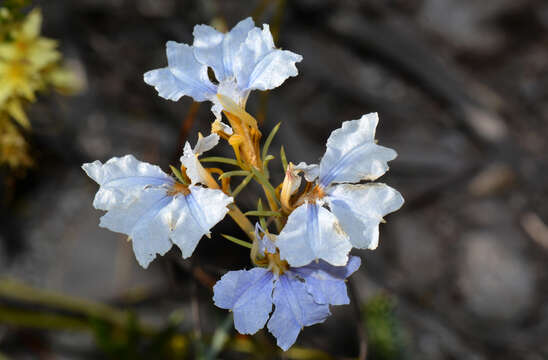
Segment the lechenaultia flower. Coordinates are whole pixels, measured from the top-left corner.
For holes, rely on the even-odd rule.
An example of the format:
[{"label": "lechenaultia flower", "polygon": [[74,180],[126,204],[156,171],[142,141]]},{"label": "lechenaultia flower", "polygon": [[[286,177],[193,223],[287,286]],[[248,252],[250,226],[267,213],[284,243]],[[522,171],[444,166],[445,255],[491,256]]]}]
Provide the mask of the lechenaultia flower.
[{"label": "lechenaultia flower", "polygon": [[299,164],[293,169],[303,171],[306,180],[310,182],[316,181],[316,186],[304,202],[289,215],[287,223],[280,233],[276,244],[279,249],[281,258],[286,260],[292,266],[303,266],[317,259],[321,259],[335,266],[341,266],[347,263],[349,250],[353,247],[361,249],[374,249],[378,246],[379,224],[385,215],[399,209],[404,203],[403,197],[394,189],[382,183],[372,183],[358,184],[363,180],[374,180],[383,175],[388,169],[387,162],[394,159],[397,155],[395,151],[375,144],[375,131],[378,121],[378,114],[373,113],[362,116],[360,119],[343,122],[342,127],[333,131],[328,139],[326,152],[318,165]]},{"label": "lechenaultia flower", "polygon": [[[222,33],[207,25],[196,25],[193,32],[194,41],[192,46],[172,41],[167,41],[166,48],[168,67],[152,70],[144,74],[144,81],[148,84],[154,86],[160,96],[166,99],[177,101],[183,96],[189,96],[199,102],[208,100],[214,103],[212,110],[218,120],[223,109],[217,95],[223,95],[237,105],[244,109],[250,90],[269,90],[280,86],[287,78],[298,74],[295,63],[302,61],[302,56],[286,50],[276,49],[268,24],[263,25],[263,29],[256,27],[252,19],[248,18],[241,21],[227,33]],[[212,68],[218,83],[211,82],[208,75],[208,68]]]},{"label": "lechenaultia flower", "polygon": [[215,284],[213,300],[216,306],[233,311],[235,328],[242,334],[254,334],[266,324],[269,331],[276,337],[278,346],[285,351],[293,345],[303,327],[321,323],[330,315],[329,306],[349,304],[345,280],[360,267],[361,261],[359,257],[350,257],[348,263],[338,267],[329,264],[323,261],[316,262],[300,267],[292,267],[285,261],[280,259],[276,249],[277,241],[270,241],[269,236],[275,239],[275,235],[265,234],[262,238],[258,236],[260,254],[266,258],[267,267],[256,267],[249,270],[229,271]]},{"label": "lechenaultia flower", "polygon": [[[158,254],[163,255],[175,244],[181,249],[183,259],[191,256],[203,235],[210,236],[210,229],[228,213],[227,205],[233,202],[233,198],[224,194],[221,190],[205,188],[196,184],[200,182],[199,170],[196,177],[190,174],[191,184],[185,185],[165,173],[157,166],[137,160],[133,155],[112,158],[103,164],[99,161],[83,164],[82,168],[100,187],[94,198],[93,205],[96,209],[107,211],[101,218],[100,226],[116,232],[126,234],[131,240],[137,261],[145,269]],[[219,140],[218,135],[214,134],[204,138],[200,137],[192,155],[195,161],[198,155],[216,145]],[[184,154],[180,162],[189,163]],[[187,141],[185,148],[191,148]]]}]

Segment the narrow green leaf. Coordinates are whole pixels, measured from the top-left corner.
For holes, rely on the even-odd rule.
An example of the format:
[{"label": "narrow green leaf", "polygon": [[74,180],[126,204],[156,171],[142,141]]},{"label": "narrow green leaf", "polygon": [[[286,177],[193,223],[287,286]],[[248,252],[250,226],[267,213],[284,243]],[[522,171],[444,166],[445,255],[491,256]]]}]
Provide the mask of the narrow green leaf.
[{"label": "narrow green leaf", "polygon": [[182,183],[186,185],[187,183],[181,173],[180,170],[175,167],[175,166],[170,165],[169,164],[170,168],[177,179]]},{"label": "narrow green leaf", "polygon": [[229,332],[233,325],[233,315],[229,314],[222,323],[215,331],[211,340],[211,344],[205,355],[206,360],[215,360],[223,349],[227,343],[230,337]]},{"label": "narrow green leaf", "polygon": [[275,200],[278,205],[281,205],[278,198],[277,198],[275,189],[273,187],[268,180],[264,176],[264,175],[254,168],[252,167],[251,169],[255,178],[258,183],[264,186],[266,190],[270,193],[271,197]]},{"label": "narrow green leaf", "polygon": [[244,247],[251,249],[252,247],[252,243],[239,239],[229,235],[223,234],[221,234],[223,237],[232,242]]},{"label": "narrow green leaf", "polygon": [[268,164],[271,160],[275,159],[275,156],[271,155],[267,155],[264,159],[263,162],[263,166],[266,170],[266,168]]},{"label": "narrow green leaf", "polygon": [[[267,225],[265,217],[259,217],[259,221],[262,228],[266,231],[267,229]],[[264,209],[262,204],[262,200],[263,199],[259,198],[257,207],[258,211],[263,211]]]},{"label": "narrow green leaf", "polygon": [[263,211],[256,210],[258,211],[249,211],[245,213],[244,214],[244,215],[249,216],[256,216],[263,217],[274,216],[279,217],[283,216],[278,212],[274,211],[263,210]]},{"label": "narrow green leaf", "polygon": [[279,122],[272,130],[266,139],[264,144],[263,147],[262,154],[262,158],[264,159],[268,153],[269,148],[272,141],[274,137],[278,131],[281,124],[281,122]]},{"label": "narrow green leaf", "polygon": [[285,173],[286,169],[287,171],[288,164],[285,152],[283,145],[282,144],[280,151],[280,156],[282,164]]},{"label": "narrow green leaf", "polygon": [[253,175],[251,172],[236,188],[232,193],[231,196],[235,198],[249,183],[253,177]]},{"label": "narrow green leaf", "polygon": [[265,175],[266,178],[269,179],[269,175],[268,164],[271,160],[275,158],[273,155],[268,155],[264,158],[263,163],[263,171]]},{"label": "narrow green leaf", "polygon": [[329,355],[319,350],[305,348],[293,347],[283,354],[289,359],[294,360],[332,360],[333,358]]},{"label": "narrow green leaf", "polygon": [[220,180],[227,177],[240,176],[247,176],[251,174],[249,171],[241,170],[234,170],[236,171],[231,171],[223,173],[219,178],[219,180]]},{"label": "narrow green leaf", "polygon": [[203,162],[215,162],[224,163],[232,165],[239,166],[238,162],[234,159],[223,157],[207,157],[205,158],[201,158],[200,161]]}]

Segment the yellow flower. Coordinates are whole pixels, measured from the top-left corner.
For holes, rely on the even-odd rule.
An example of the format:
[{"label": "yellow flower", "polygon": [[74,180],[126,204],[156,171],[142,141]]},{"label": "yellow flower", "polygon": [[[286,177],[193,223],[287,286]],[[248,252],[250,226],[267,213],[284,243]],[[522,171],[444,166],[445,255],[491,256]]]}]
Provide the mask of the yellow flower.
[{"label": "yellow flower", "polygon": [[10,121],[6,115],[0,115],[0,164],[7,164],[12,168],[25,167],[30,167],[33,163],[28,151],[28,144],[18,130]]},{"label": "yellow flower", "polygon": [[35,92],[52,87],[63,93],[75,92],[83,86],[82,79],[69,69],[60,65],[61,55],[57,48],[57,41],[40,36],[42,21],[42,15],[39,9],[32,10],[20,21],[18,12],[2,7],[0,11],[0,19],[3,23],[0,29],[0,164],[8,164],[11,168],[32,166],[32,160],[28,153],[28,144],[21,133],[21,129],[29,130],[31,125],[24,109],[27,101],[35,101]]},{"label": "yellow flower", "polygon": [[7,102],[8,98],[20,96],[30,101],[35,101],[35,91],[39,89],[41,85],[40,76],[33,69],[23,62],[17,61],[4,61],[0,60],[0,105],[1,105]]},{"label": "yellow flower", "polygon": [[30,129],[31,125],[27,116],[23,108],[22,102],[18,98],[14,98],[8,100],[5,104],[4,108],[8,115],[10,115],[13,119],[19,123],[19,125],[26,129]]},{"label": "yellow flower", "polygon": [[0,59],[7,61],[19,61],[29,65],[35,70],[40,70],[47,66],[56,62],[61,58],[61,54],[56,50],[57,44],[55,40],[39,36],[42,22],[42,15],[40,9],[35,9],[30,12],[22,23],[14,27],[10,33],[12,41],[0,44]]},{"label": "yellow flower", "polygon": [[39,9],[33,9],[20,24],[14,24],[9,33],[9,40],[0,43],[0,105],[5,104],[10,97],[22,97],[30,101],[35,101],[35,92],[45,86],[45,79],[42,73],[53,69],[62,56],[56,49],[57,41],[39,36],[42,22],[42,16]]}]

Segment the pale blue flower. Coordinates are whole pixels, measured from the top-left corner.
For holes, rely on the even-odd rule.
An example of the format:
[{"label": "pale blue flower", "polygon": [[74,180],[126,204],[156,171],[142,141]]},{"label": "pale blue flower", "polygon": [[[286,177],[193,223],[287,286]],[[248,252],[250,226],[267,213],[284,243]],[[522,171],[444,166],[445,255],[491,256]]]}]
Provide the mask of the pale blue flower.
[{"label": "pale blue flower", "polygon": [[[359,268],[361,261],[359,257],[351,257],[345,266],[335,267],[323,261],[315,262],[303,267],[290,267],[281,271],[278,269],[257,267],[250,270],[231,271],[224,275],[215,285],[213,299],[216,306],[233,311],[235,328],[242,334],[254,334],[266,324],[269,331],[276,337],[278,346],[284,350],[289,349],[294,343],[303,327],[321,323],[330,315],[329,305],[341,305],[350,303],[347,293],[345,279]],[[270,248],[272,241],[267,237],[265,246]]]},{"label": "pale blue flower", "polygon": [[95,196],[93,204],[96,209],[107,211],[101,218],[99,226],[128,235],[132,242],[134,253],[139,264],[146,269],[157,254],[164,255],[175,243],[181,250],[183,258],[190,257],[203,235],[210,236],[210,229],[225,216],[228,211],[227,205],[233,202],[232,198],[226,195],[222,191],[193,185],[188,186],[178,183],[170,176],[166,174],[157,166],[139,161],[130,154],[120,158],[115,157],[102,164],[99,160],[82,166],[87,175],[101,186]]},{"label": "pale blue flower", "polygon": [[[265,24],[262,29],[255,26],[251,17],[241,21],[228,33],[222,33],[207,25],[196,25],[193,32],[194,42],[192,46],[172,41],[167,41],[166,48],[168,63],[167,67],[150,71],[143,75],[146,83],[155,87],[161,97],[175,101],[179,100],[182,96],[190,96],[197,102],[208,100],[214,103],[212,110],[218,120],[223,109],[217,97],[217,93],[226,96],[243,109],[251,90],[269,90],[280,86],[287,78],[298,74],[295,63],[302,61],[301,56],[292,52],[275,48],[269,26]],[[217,83],[212,82],[208,76],[208,67],[213,69]]]},{"label": "pale blue flower", "polygon": [[348,253],[352,247],[363,249],[374,249],[378,246],[379,230],[379,223],[383,221],[383,216],[400,208],[404,201],[402,196],[394,189],[382,183],[355,184],[365,180],[374,180],[383,175],[388,169],[387,162],[398,156],[394,150],[375,144],[375,131],[378,121],[376,112],[362,116],[359,120],[344,121],[341,128],[333,131],[327,142],[327,149],[319,165],[299,164],[296,169],[303,171],[307,181],[317,181],[316,191],[300,206],[291,213],[285,226],[280,233],[276,244],[280,251],[280,257],[293,266],[303,266],[316,259],[322,259],[335,266],[345,265],[348,260]]}]

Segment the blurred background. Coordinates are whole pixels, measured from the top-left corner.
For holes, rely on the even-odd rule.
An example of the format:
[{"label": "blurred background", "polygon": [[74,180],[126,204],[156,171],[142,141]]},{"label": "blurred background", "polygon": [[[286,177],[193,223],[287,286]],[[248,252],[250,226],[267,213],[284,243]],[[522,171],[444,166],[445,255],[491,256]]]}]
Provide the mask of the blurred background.
[{"label": "blurred background", "polygon": [[[367,352],[367,359],[548,359],[548,190],[545,177],[548,170],[548,2],[541,0],[379,0],[361,1],[339,0],[180,0],[53,0],[32,2],[43,10],[43,36],[58,39],[65,63],[78,75],[82,90],[70,98],[56,93],[43,93],[26,110],[33,130],[24,131],[33,165],[28,168],[1,166],[0,181],[0,359],[355,359]],[[224,272],[250,266],[247,251],[220,238],[220,233],[239,234],[228,220],[215,227],[212,239],[203,239],[191,260],[183,261],[177,248],[155,261],[147,271],[140,268],[125,237],[98,227],[100,212],[93,209],[92,200],[98,187],[80,170],[81,163],[129,154],[168,170],[168,164],[176,164],[185,140],[194,142],[198,131],[208,133],[212,117],[208,104],[195,105],[186,97],[175,103],[162,99],[142,79],[143,72],[166,65],[165,41],[191,43],[194,24],[208,23],[227,28],[252,15],[257,23],[270,23],[279,46],[303,55],[298,74],[267,95],[252,93],[247,110],[264,120],[263,135],[281,120],[282,126],[271,148],[275,156],[283,143],[289,161],[317,162],[323,153],[328,135],[344,121],[359,118],[363,113],[378,112],[381,118],[377,134],[378,143],[398,150],[399,156],[380,180],[400,190],[407,203],[382,226],[378,250],[353,252],[364,259],[362,269],[351,278],[353,305],[332,308],[333,316],[323,324],[303,329],[293,353],[277,353],[272,337],[264,330],[253,338],[235,335],[229,315],[212,304],[210,286]],[[281,167],[276,159],[270,165],[275,181],[282,181]],[[243,208],[254,208],[253,195],[242,195]],[[223,145],[216,154],[231,153]]]}]

